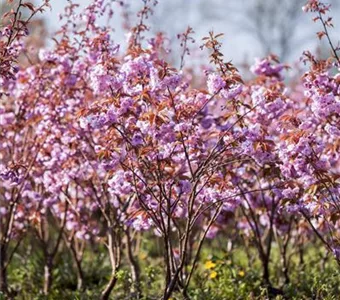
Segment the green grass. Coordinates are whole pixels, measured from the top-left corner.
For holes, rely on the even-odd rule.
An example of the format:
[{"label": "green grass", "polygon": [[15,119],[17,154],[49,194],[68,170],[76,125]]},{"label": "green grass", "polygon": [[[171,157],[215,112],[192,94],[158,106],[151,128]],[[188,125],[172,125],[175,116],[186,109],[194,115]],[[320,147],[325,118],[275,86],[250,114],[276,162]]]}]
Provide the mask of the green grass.
[{"label": "green grass", "polygon": [[[261,264],[257,257],[256,248],[251,248],[249,252],[252,258],[250,263],[242,245],[236,248],[231,252],[227,253],[215,243],[207,243],[203,250],[197,270],[193,278],[189,292],[190,298],[195,300],[242,299],[340,299],[340,269],[331,257],[324,261],[320,258],[324,250],[320,245],[308,246],[304,257],[305,263],[301,265],[297,255],[292,256],[290,271],[290,283],[285,285],[278,248],[273,247],[272,258],[270,266],[272,286],[282,291],[283,295],[273,296],[262,283],[262,275]],[[95,253],[86,252],[83,263],[85,278],[85,290],[81,292],[76,290],[77,280],[71,257],[65,249],[56,257],[53,288],[49,297],[44,297],[41,292],[43,273],[43,258],[41,250],[35,246],[24,252],[19,252],[14,258],[9,268],[9,282],[12,289],[17,291],[16,299],[65,299],[99,299],[100,292],[108,280],[110,273],[110,268],[106,251],[103,247],[98,248]],[[144,299],[160,299],[163,288],[163,267],[160,248],[153,243],[145,242],[139,254],[142,273],[142,279],[141,286]],[[131,284],[130,270],[125,261],[122,268],[118,273],[118,282],[112,294],[111,299],[134,299],[130,292]],[[180,295],[175,293],[172,299],[183,299]],[[0,295],[0,299],[4,299],[4,297]]]}]

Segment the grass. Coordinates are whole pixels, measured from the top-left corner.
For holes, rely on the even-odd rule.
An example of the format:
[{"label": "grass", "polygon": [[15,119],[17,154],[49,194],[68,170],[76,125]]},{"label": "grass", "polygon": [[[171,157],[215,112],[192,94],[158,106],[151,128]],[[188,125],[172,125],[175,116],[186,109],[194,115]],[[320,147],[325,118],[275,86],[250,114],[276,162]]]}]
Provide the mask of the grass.
[{"label": "grass", "polygon": [[[339,299],[340,291],[340,275],[339,268],[331,257],[324,258],[324,249],[319,245],[310,245],[306,248],[303,265],[296,254],[292,257],[289,275],[291,281],[285,285],[278,248],[273,247],[272,258],[270,266],[272,286],[276,288],[282,294],[274,296],[262,283],[262,274],[261,265],[255,248],[250,248],[247,255],[242,246],[237,247],[228,253],[214,242],[205,247],[202,253],[197,270],[193,278],[189,292],[190,299],[196,300],[243,299],[318,299],[322,300]],[[41,292],[43,273],[43,256],[41,250],[36,246],[28,245],[25,249],[25,253],[19,252],[14,258],[9,268],[9,281],[11,288],[17,291],[16,299],[40,299],[99,299],[100,291],[108,280],[110,273],[110,268],[107,255],[104,248],[97,248],[95,254],[86,251],[83,263],[85,278],[85,290],[81,292],[76,290],[77,280],[71,257],[66,251],[62,251],[56,258],[56,264],[53,272],[54,278],[53,289],[49,297],[43,296]],[[160,299],[163,287],[163,267],[159,249],[152,243],[146,241],[138,255],[141,266],[142,274],[141,286],[143,293],[143,299]],[[124,263],[122,268],[118,273],[118,283],[112,294],[112,299],[135,299],[131,295],[131,280],[129,267]],[[172,299],[183,299],[180,295],[175,293]]]}]

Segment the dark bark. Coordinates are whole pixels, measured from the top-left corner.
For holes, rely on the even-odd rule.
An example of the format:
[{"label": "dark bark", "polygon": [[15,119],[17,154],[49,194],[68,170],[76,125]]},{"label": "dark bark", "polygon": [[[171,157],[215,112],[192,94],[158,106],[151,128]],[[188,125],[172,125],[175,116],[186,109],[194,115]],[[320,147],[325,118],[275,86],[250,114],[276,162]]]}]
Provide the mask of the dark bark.
[{"label": "dark bark", "polygon": [[263,279],[263,283],[268,286],[271,286],[270,277],[269,265],[269,261],[268,257],[263,257],[261,261],[262,261],[263,274],[262,279]]},{"label": "dark bark", "polygon": [[105,300],[109,299],[110,294],[114,288],[117,282],[117,271],[119,270],[120,260],[121,262],[120,251],[120,238],[116,231],[114,233],[112,224],[109,223],[108,233],[107,238],[108,236],[108,245],[107,245],[109,253],[111,266],[111,275],[110,279],[108,283],[104,289],[101,294],[101,300]]},{"label": "dark bark", "polygon": [[4,246],[5,245],[1,245],[0,256],[0,291],[4,293],[4,294],[8,294],[8,290],[7,275],[6,264],[5,266],[6,258],[6,250]]},{"label": "dark bark", "polygon": [[126,232],[127,240],[127,257],[130,265],[132,282],[133,282],[131,289],[132,293],[135,295],[136,299],[140,299],[142,296],[140,282],[140,267],[138,263],[133,254],[132,247],[132,243],[130,233],[128,228]]},{"label": "dark bark", "polygon": [[81,259],[78,258],[77,252],[74,246],[71,241],[71,243],[69,243],[69,247],[71,251],[75,264],[76,271],[77,275],[77,289],[79,290],[83,290],[84,286],[84,275],[83,270],[81,264]]},{"label": "dark bark", "polygon": [[101,300],[108,300],[111,293],[113,289],[114,288],[117,281],[116,272],[114,271],[111,275],[110,281],[109,282],[103,291],[101,295]]}]

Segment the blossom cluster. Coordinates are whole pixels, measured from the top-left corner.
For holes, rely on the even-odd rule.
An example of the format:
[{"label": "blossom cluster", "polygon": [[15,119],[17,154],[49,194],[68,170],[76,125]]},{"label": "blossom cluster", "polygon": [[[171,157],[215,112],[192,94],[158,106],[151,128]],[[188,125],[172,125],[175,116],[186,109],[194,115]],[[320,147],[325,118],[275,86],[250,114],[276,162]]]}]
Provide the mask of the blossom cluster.
[{"label": "blossom cluster", "polygon": [[[13,35],[9,25],[0,31],[0,82],[2,98],[0,104],[0,179],[1,255],[9,259],[10,243],[19,243],[30,231],[35,234],[45,250],[45,294],[49,293],[55,256],[64,237],[65,243],[74,253],[79,244],[86,245],[102,243],[107,247],[113,276],[101,297],[107,299],[114,285],[122,249],[131,246],[134,234],[148,232],[163,239],[167,274],[163,299],[169,299],[176,285],[187,289],[205,238],[212,239],[232,228],[244,236],[255,238],[265,270],[269,263],[270,247],[264,247],[276,232],[300,242],[301,231],[311,236],[314,231],[339,262],[340,138],[340,66],[336,58],[322,61],[307,53],[306,57],[310,67],[295,87],[284,80],[285,65],[272,55],[257,61],[251,69],[254,78],[244,82],[237,69],[230,63],[224,62],[217,36],[212,33],[204,41],[212,62],[210,70],[199,75],[206,83],[198,89],[193,87],[191,71],[173,67],[163,55],[164,39],[159,38],[141,42],[140,37],[144,16],[149,13],[149,1],[144,1],[139,26],[132,28],[133,36],[127,48],[114,42],[110,28],[97,25],[99,16],[112,15],[111,1],[94,1],[82,12],[77,14],[77,5],[70,3],[62,17],[67,20],[53,49],[40,49],[37,62],[30,65],[14,63],[25,51],[25,36],[20,34]],[[310,0],[304,10],[323,13],[329,8]],[[58,231],[56,240],[52,242],[48,235]],[[81,255],[76,253],[75,258],[79,269]],[[1,288],[7,291],[7,283],[2,279]],[[12,25],[17,22],[15,14]]]}]

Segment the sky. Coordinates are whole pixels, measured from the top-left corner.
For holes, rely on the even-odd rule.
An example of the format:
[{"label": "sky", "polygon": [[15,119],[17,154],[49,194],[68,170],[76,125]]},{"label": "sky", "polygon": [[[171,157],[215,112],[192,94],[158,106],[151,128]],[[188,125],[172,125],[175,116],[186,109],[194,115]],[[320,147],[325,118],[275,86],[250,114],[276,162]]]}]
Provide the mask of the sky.
[{"label": "sky", "polygon": [[[245,29],[246,18],[252,17],[251,4],[255,1],[272,1],[270,0],[158,0],[154,15],[149,21],[154,31],[160,30],[166,33],[171,39],[173,43],[178,43],[175,38],[177,34],[183,32],[187,26],[192,26],[195,32],[194,38],[197,42],[197,48],[201,43],[201,39],[205,36],[212,30],[216,33],[224,32],[223,43],[223,52],[227,60],[231,60],[236,64],[240,64],[244,62],[252,63],[256,57],[263,56],[263,51],[260,46],[260,43],[253,32]],[[294,43],[292,43],[293,50],[286,60],[290,62],[298,61],[304,49],[314,50],[320,43],[316,37],[315,32],[321,29],[319,24],[314,24],[312,20],[312,15],[303,13],[300,8],[298,24],[294,30]],[[45,13],[45,20],[51,33],[57,29],[59,24],[58,14],[62,12],[68,0],[50,0],[52,10]],[[116,30],[113,34],[117,42],[122,42],[124,39],[124,33],[118,28],[121,21],[119,10],[115,15],[114,21]],[[135,14],[140,6],[142,0],[124,0],[129,4],[131,13]],[[340,37],[340,19],[335,18],[335,28],[332,32],[332,36],[336,42]],[[91,2],[88,0],[78,0],[73,2],[80,3],[84,7]],[[339,7],[331,13],[334,16],[339,15]],[[298,1],[296,0],[284,0],[287,1]],[[336,26],[336,21],[338,21],[338,26]],[[332,0],[336,2],[340,0]],[[291,21],[287,18],[287,22]]]}]

